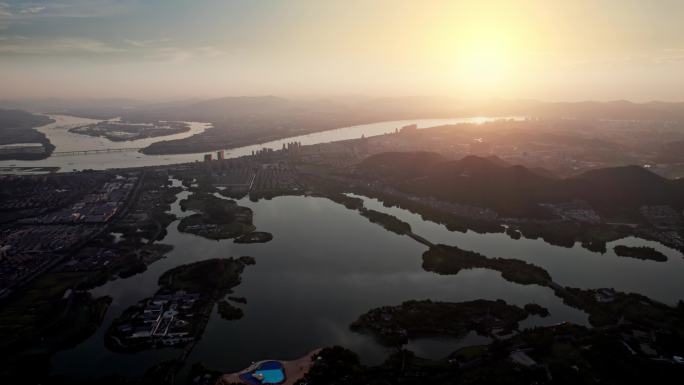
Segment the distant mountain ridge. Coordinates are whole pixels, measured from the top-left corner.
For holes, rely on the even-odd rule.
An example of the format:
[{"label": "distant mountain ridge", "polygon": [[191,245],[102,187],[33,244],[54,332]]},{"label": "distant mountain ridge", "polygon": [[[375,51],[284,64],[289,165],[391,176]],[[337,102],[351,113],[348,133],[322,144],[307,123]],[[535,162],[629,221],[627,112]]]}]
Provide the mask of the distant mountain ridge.
[{"label": "distant mountain ridge", "polygon": [[326,114],[343,112],[361,117],[381,116],[389,120],[395,120],[407,118],[429,118],[479,116],[520,116],[536,118],[557,118],[623,120],[684,121],[684,102],[658,102],[638,103],[623,101],[598,102],[594,101],[574,102],[513,101],[492,101],[478,104],[466,103],[453,98],[423,97],[371,98],[361,101],[341,101],[334,98],[305,100],[299,99],[289,99],[273,96],[257,96],[255,97],[229,97],[213,99],[169,107],[165,109],[142,106],[131,111],[131,116],[144,116],[148,114],[170,114],[187,120],[187,116],[203,117],[207,121],[218,121],[233,114],[237,116],[259,112],[269,114],[279,112],[308,110],[311,114],[321,113]]},{"label": "distant mountain ridge", "polygon": [[623,100],[601,102],[593,101],[571,102],[549,102],[522,100],[511,100],[509,101],[492,101],[472,107],[484,114],[498,114],[533,117],[538,118],[555,118],[620,120],[674,121],[684,121],[684,102],[662,102],[658,101],[639,103]]},{"label": "distant mountain ridge", "polygon": [[552,102],[514,99],[510,100],[494,99],[476,102],[467,102],[457,98],[433,96],[373,97],[346,98],[340,97],[316,98],[286,98],[269,95],[258,96],[234,96],[204,99],[191,98],[172,101],[153,102],[128,98],[99,98],[63,99],[57,98],[6,100],[0,101],[0,107],[21,109],[38,112],[73,114],[83,116],[115,117],[125,113],[132,118],[162,120],[199,118],[203,121],[215,123],[232,114],[238,116],[257,113],[273,114],[277,111],[298,110],[314,114],[319,110],[323,113],[339,112],[343,111],[361,116],[396,114],[395,120],[406,116],[414,118],[485,116],[521,116],[543,118],[603,119],[630,120],[684,121],[684,102],[668,102],[656,101],[639,103],[623,100],[608,101]]}]

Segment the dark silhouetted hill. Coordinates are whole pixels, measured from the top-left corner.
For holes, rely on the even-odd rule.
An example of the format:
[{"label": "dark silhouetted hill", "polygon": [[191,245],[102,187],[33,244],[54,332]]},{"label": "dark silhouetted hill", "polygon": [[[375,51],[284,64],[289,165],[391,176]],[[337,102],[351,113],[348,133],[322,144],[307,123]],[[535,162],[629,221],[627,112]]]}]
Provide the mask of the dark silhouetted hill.
[{"label": "dark silhouetted hill", "polygon": [[49,117],[42,115],[35,115],[22,110],[12,109],[0,109],[0,129],[10,128],[14,129],[31,128],[47,124],[53,121]]},{"label": "dark silhouetted hill", "polygon": [[438,154],[431,152],[388,152],[375,155],[366,159],[359,167],[364,173],[378,178],[404,180],[418,177],[422,177],[429,173],[432,168],[439,164],[445,163],[448,159]]},{"label": "dark silhouetted hill", "polygon": [[565,186],[574,196],[587,201],[598,210],[611,215],[620,215],[624,209],[633,209],[646,205],[659,205],[664,204],[679,207],[682,201],[682,197],[675,182],[657,175],[640,166],[626,166],[622,167],[607,168],[589,171],[564,181]]},{"label": "dark silhouetted hill", "polygon": [[669,205],[681,210],[684,197],[681,193],[684,188],[684,182],[663,178],[639,166],[616,167],[590,171],[571,178],[564,179],[549,177],[520,165],[510,166],[499,161],[471,155],[457,161],[449,161],[438,155],[422,152],[418,153],[388,153],[370,156],[357,167],[357,172],[372,178],[379,179],[402,191],[421,196],[429,196],[445,201],[491,208],[504,215],[535,217],[545,217],[549,213],[538,204],[566,202],[579,199],[587,202],[596,210],[605,216],[636,217],[641,206],[648,205]]},{"label": "dark silhouetted hill", "polygon": [[109,119],[120,116],[126,112],[136,108],[140,108],[150,105],[150,103],[138,100],[122,98],[104,98],[100,99],[86,98],[73,99],[51,98],[44,98],[42,99],[28,99],[4,101],[0,101],[0,106],[8,108],[14,108],[39,113],[68,115],[77,116],[95,119]]}]

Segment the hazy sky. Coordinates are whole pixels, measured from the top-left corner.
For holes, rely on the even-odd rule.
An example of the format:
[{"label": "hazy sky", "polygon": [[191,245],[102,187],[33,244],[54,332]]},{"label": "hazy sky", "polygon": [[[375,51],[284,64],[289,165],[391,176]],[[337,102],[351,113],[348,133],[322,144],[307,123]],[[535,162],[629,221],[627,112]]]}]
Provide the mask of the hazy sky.
[{"label": "hazy sky", "polygon": [[684,0],[503,0],[497,1],[307,0],[280,1],[254,0],[82,0],[16,1],[0,0],[0,99],[47,96],[165,98],[271,94],[278,95],[336,95],[351,94],[384,96],[429,95],[577,100],[583,99],[684,100]]}]

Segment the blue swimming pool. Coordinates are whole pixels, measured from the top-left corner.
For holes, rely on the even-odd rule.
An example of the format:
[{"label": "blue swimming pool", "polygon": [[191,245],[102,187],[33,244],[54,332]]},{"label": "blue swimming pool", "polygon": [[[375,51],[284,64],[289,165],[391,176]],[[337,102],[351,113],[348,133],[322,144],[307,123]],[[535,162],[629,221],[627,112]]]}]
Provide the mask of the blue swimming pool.
[{"label": "blue swimming pool", "polygon": [[276,384],[280,383],[284,381],[284,374],[282,369],[270,369],[266,370],[259,370],[255,371],[255,374],[259,374],[263,375],[263,380],[261,380],[261,384]]},{"label": "blue swimming pool", "polygon": [[255,370],[250,373],[246,373],[240,376],[243,382],[254,385],[263,384],[279,384],[285,381],[285,375],[283,365],[277,361],[266,361],[259,365],[256,370]]}]

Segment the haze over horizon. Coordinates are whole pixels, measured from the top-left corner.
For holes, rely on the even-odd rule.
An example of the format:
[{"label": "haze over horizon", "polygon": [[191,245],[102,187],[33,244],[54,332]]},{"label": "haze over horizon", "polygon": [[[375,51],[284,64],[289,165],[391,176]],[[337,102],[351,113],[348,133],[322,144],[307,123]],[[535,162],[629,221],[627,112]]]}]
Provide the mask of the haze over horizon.
[{"label": "haze over horizon", "polygon": [[653,2],[608,0],[598,1],[404,1],[287,1],[166,1],[104,0],[22,1],[4,0],[0,6],[0,99],[61,97],[68,98],[96,98],[123,97],[141,99],[203,98],[244,95],[310,96],[315,95],[357,95],[380,96],[441,95],[465,100],[494,98],[563,101],[595,100],[684,101],[684,78],[678,76],[684,69],[684,37],[680,26],[684,2],[671,0]]},{"label": "haze over horizon", "polygon": [[681,384],[684,373],[684,16],[683,0],[0,0],[0,384],[89,385],[493,385]]}]

